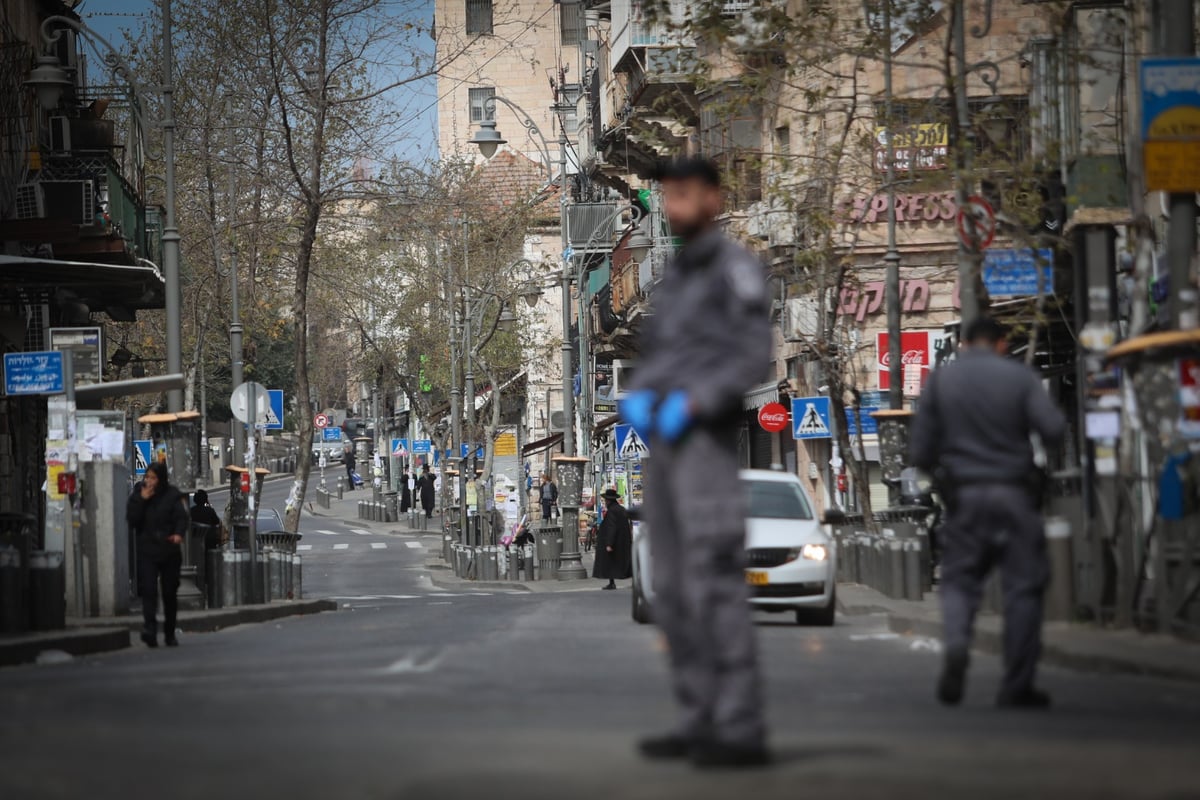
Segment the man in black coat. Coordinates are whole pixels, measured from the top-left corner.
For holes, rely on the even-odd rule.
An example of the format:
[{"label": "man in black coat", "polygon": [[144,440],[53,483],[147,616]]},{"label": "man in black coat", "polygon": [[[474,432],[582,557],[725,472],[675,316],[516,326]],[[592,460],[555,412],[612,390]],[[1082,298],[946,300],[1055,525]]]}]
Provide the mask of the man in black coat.
[{"label": "man in black coat", "polygon": [[610,488],[601,496],[605,501],[605,513],[598,532],[593,578],[608,579],[608,584],[601,588],[607,590],[616,590],[616,579],[627,579],[632,577],[632,530],[628,514],[619,502],[620,497],[615,490]]},{"label": "man in black coat", "polygon": [[421,475],[417,482],[417,492],[419,496],[421,507],[425,512],[426,518],[431,518],[435,507],[436,491],[436,481],[430,470],[430,466],[425,464]]},{"label": "man in black coat", "polygon": [[180,577],[184,536],[191,523],[185,496],[169,483],[166,465],[155,461],[149,465],[143,480],[136,484],[127,504],[127,523],[136,533],[138,560],[138,582],[143,605],[144,627],[140,638],[150,647],[157,647],[157,622],[158,586],[161,582],[164,616],[164,633],[167,646],[176,646],[177,593]]}]

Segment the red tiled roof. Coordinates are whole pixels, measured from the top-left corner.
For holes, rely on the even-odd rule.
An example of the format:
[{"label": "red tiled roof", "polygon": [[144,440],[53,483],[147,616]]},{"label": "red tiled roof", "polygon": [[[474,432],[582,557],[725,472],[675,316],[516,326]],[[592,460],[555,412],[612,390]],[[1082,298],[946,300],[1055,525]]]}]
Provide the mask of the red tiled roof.
[{"label": "red tiled roof", "polygon": [[508,150],[501,150],[479,167],[479,177],[482,186],[487,188],[489,196],[501,206],[508,206],[541,198],[536,205],[537,217],[545,219],[557,219],[559,188],[556,183],[547,188],[545,167],[521,153]]}]

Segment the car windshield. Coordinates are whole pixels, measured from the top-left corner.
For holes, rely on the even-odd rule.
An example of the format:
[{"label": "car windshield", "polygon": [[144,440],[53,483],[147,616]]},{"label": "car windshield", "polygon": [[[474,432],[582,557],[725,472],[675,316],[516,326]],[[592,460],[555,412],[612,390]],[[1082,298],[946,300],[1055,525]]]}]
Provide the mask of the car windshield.
[{"label": "car windshield", "polygon": [[271,511],[261,512],[256,515],[256,529],[259,531],[274,531],[283,530],[283,523],[278,513],[272,510]]},{"label": "car windshield", "polygon": [[813,516],[809,503],[800,487],[791,482],[777,481],[759,481],[751,480],[743,482],[748,495],[750,516],[755,518],[812,520]]}]

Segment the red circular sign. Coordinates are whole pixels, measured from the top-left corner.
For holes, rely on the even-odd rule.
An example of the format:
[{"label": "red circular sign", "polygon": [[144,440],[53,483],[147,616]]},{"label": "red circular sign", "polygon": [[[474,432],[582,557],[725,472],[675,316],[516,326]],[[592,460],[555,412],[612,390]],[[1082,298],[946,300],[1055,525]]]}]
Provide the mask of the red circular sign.
[{"label": "red circular sign", "polygon": [[997,224],[994,210],[984,197],[972,196],[967,199],[965,206],[959,210],[957,217],[957,229],[960,240],[965,247],[982,250],[990,246],[995,237]]},{"label": "red circular sign", "polygon": [[766,430],[773,433],[783,431],[788,425],[788,410],[780,403],[773,402],[765,405],[761,408],[758,414],[758,420],[761,427]]}]

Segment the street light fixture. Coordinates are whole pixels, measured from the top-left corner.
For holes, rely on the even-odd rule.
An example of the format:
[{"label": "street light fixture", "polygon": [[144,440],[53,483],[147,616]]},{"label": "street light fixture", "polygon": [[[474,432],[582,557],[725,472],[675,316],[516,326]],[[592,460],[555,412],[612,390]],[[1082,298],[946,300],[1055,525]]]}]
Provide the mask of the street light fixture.
[{"label": "street light fixture", "polygon": [[485,159],[490,159],[496,152],[499,146],[508,143],[498,131],[495,118],[481,120],[480,127],[474,134],[469,143],[476,145]]},{"label": "street light fixture", "polygon": [[497,323],[498,329],[506,331],[511,330],[518,321],[517,316],[506,306],[502,310]]},{"label": "street light fixture", "polygon": [[29,79],[25,81],[23,85],[35,90],[39,104],[46,112],[52,112],[58,108],[63,92],[72,83],[66,71],[60,64],[56,56],[52,55],[38,56],[36,67],[31,71]]}]

